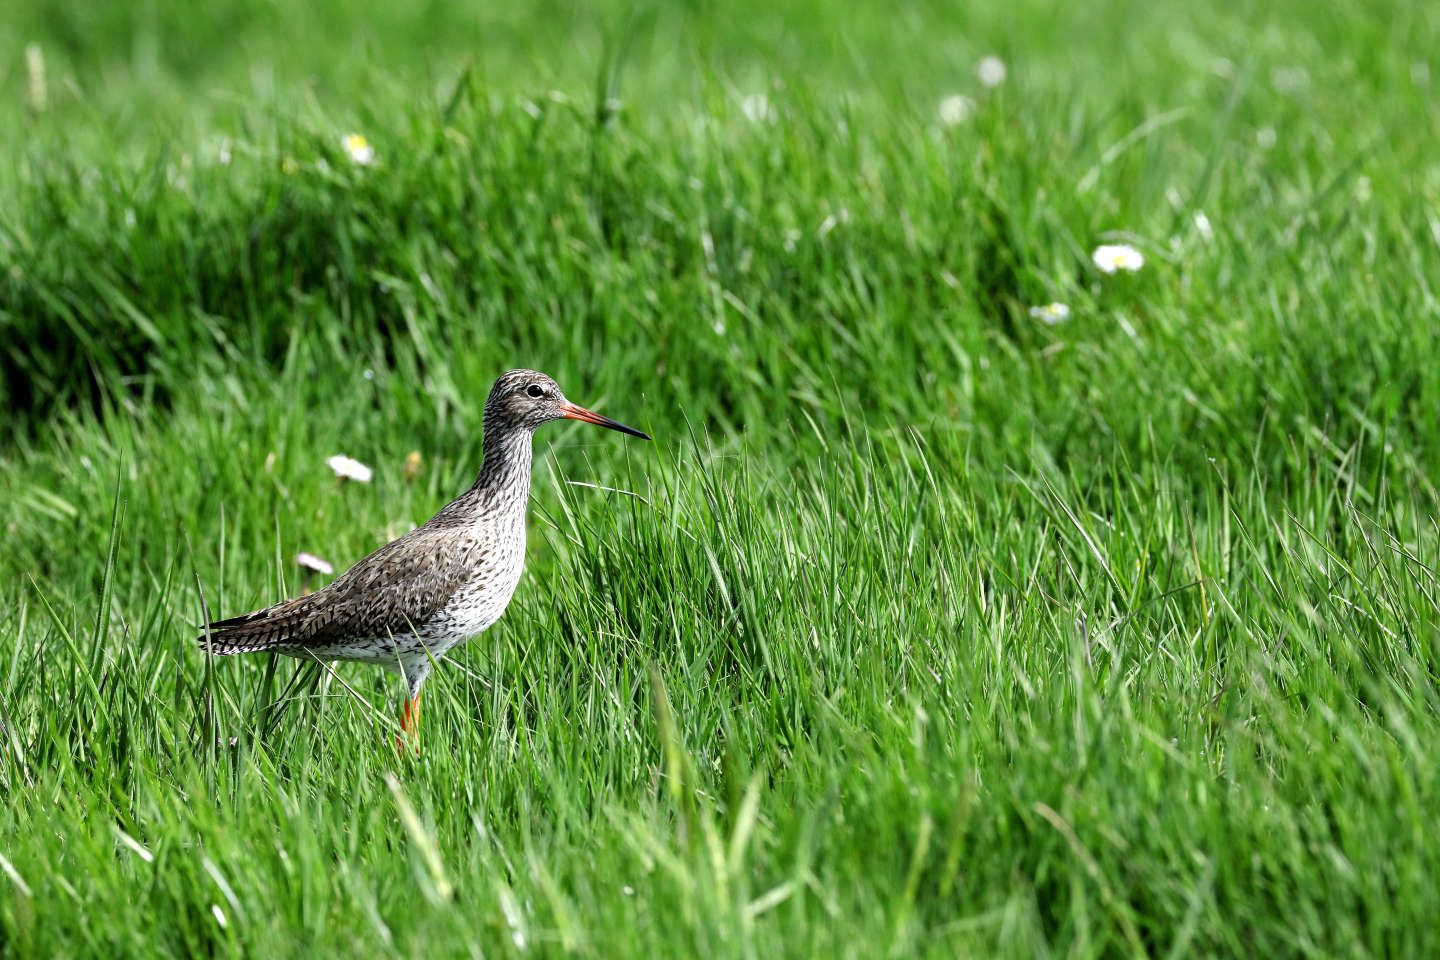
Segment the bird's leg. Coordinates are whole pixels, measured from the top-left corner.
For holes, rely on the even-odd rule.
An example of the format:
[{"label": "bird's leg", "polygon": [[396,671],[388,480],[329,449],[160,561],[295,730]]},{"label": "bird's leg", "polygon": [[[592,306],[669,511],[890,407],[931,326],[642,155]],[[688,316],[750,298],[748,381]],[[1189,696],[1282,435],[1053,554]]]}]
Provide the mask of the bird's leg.
[{"label": "bird's leg", "polygon": [[405,752],[407,737],[414,740],[417,753],[419,748],[420,697],[418,690],[413,697],[407,697],[404,707],[400,727],[401,732],[396,738],[396,747],[401,753]]},{"label": "bird's leg", "polygon": [[400,670],[407,683],[407,697],[400,724],[401,732],[396,739],[397,750],[402,754],[406,752],[410,742],[413,742],[415,753],[419,751],[420,699],[422,689],[431,668],[431,662],[428,658],[418,660],[400,659]]}]

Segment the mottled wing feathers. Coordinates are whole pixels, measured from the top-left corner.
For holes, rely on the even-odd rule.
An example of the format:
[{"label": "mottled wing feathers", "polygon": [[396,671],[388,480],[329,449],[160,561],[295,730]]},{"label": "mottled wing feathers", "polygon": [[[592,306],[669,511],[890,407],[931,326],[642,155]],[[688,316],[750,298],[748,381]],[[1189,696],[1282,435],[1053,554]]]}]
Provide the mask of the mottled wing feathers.
[{"label": "mottled wing feathers", "polygon": [[199,643],[211,653],[222,654],[328,646],[356,639],[406,635],[427,622],[474,575],[483,554],[479,543],[470,537],[456,537],[454,530],[422,527],[376,550],[323,589],[311,595],[290,599],[251,613],[211,623]]}]

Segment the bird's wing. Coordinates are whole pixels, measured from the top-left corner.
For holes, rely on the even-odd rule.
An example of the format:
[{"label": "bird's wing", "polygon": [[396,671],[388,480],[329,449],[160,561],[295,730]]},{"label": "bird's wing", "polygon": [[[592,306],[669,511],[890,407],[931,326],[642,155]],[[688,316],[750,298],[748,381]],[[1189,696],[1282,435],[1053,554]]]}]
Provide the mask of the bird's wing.
[{"label": "bird's wing", "polygon": [[317,593],[284,601],[260,610],[209,624],[200,642],[208,651],[220,654],[325,646],[349,639],[407,635],[441,609],[474,573],[480,560],[480,545],[472,541],[458,542],[452,533],[422,527],[376,550]]}]

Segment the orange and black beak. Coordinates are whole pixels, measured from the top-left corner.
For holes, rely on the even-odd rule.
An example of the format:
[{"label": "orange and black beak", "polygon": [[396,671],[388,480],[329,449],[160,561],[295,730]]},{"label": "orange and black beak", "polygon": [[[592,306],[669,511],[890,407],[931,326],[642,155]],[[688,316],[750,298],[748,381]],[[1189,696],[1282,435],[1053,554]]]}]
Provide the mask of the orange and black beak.
[{"label": "orange and black beak", "polygon": [[560,404],[560,412],[563,417],[577,420],[601,426],[646,440],[651,440],[650,436],[643,432],[618,422],[588,409],[568,402]]}]

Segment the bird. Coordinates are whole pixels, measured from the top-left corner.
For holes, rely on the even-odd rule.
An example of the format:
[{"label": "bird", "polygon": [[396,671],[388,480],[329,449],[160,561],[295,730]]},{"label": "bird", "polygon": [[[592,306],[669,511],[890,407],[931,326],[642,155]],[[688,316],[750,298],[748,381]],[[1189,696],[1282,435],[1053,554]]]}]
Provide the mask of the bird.
[{"label": "bird", "polygon": [[532,369],[514,369],[499,376],[489,393],[483,411],[482,463],[474,483],[421,526],[372,552],[322,589],[245,614],[208,623],[197,641],[212,656],[268,652],[302,659],[351,661],[378,664],[400,675],[408,688],[396,744],[403,751],[407,735],[418,743],[421,692],[434,664],[455,646],[483,632],[500,618],[516,590],[524,566],[526,516],[532,469],[532,436],[542,424],[572,418],[649,441],[650,435],[568,401],[553,378]]}]

